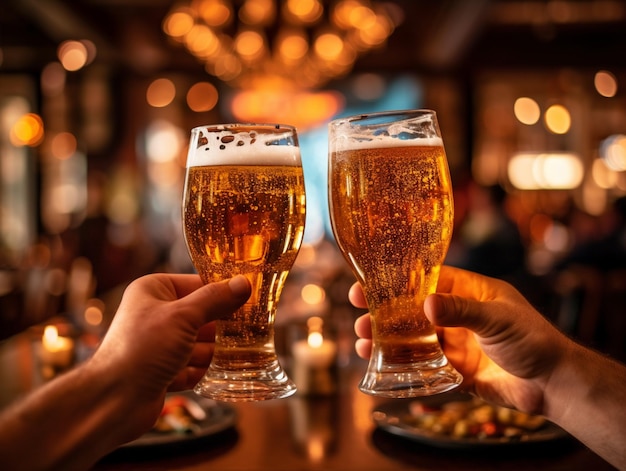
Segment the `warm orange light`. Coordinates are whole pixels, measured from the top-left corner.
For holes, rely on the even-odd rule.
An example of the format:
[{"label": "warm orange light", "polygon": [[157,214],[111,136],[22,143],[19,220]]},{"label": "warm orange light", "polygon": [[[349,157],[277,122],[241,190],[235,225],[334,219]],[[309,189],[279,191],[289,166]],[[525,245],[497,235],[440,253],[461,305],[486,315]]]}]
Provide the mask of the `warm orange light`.
[{"label": "warm orange light", "polygon": [[276,11],[274,0],[246,0],[239,11],[239,19],[245,24],[253,26],[264,26],[269,24],[275,19]]},{"label": "warm orange light", "polygon": [[174,38],[181,38],[190,32],[194,24],[194,20],[189,10],[185,9],[179,9],[181,10],[174,11],[167,16],[164,21],[163,26],[164,31],[170,36]]},{"label": "warm orange light", "polygon": [[196,4],[198,10],[203,20],[210,26],[221,26],[227,24],[231,20],[232,12],[230,3],[223,0],[199,0]]},{"label": "warm orange light", "polygon": [[[383,44],[401,19],[401,15],[393,14],[393,7],[386,3],[374,4],[369,0],[336,0],[326,13],[325,2],[317,0],[182,0],[186,6],[175,6],[165,18],[162,27],[169,36],[183,43],[189,52],[203,63],[207,72],[241,89],[248,89],[255,86],[261,76],[279,76],[289,84],[286,88],[318,88],[332,79],[340,77],[350,71],[359,55]],[[270,45],[267,38],[270,34],[276,38]],[[230,24],[238,18],[240,24]]]},{"label": "warm orange light", "polygon": [[324,289],[320,286],[315,284],[307,284],[302,287],[301,292],[301,296],[304,302],[308,304],[313,305],[319,304],[323,302],[325,298],[325,293]]},{"label": "warm orange light", "polygon": [[288,0],[285,4],[285,8],[287,15],[291,15],[299,21],[303,23],[311,23],[317,21],[320,17],[323,11],[323,7],[318,0]]},{"label": "warm orange light", "polygon": [[594,77],[594,84],[597,92],[601,95],[605,97],[612,97],[616,95],[618,86],[617,85],[617,80],[611,72],[607,71],[598,71]]},{"label": "warm orange light", "polygon": [[305,56],[308,51],[308,44],[307,39],[303,31],[299,30],[293,30],[289,31],[281,31],[277,37],[278,50],[283,59],[290,61],[298,61],[305,57]]},{"label": "warm orange light", "polygon": [[520,97],[515,101],[514,106],[514,113],[516,118],[522,123],[528,125],[532,125],[538,122],[540,115],[540,110],[539,106],[536,101],[531,98],[527,97]]},{"label": "warm orange light", "polygon": [[331,61],[337,58],[341,55],[344,45],[342,39],[337,34],[331,33],[324,33],[317,37],[314,45],[315,53],[321,58],[327,61]]},{"label": "warm orange light", "polygon": [[59,47],[57,53],[60,62],[67,71],[77,71],[87,64],[88,52],[86,47],[81,41],[64,41]]},{"label": "warm orange light", "polygon": [[361,42],[370,47],[375,47],[381,45],[391,33],[393,29],[391,22],[386,17],[379,17],[374,15],[370,24],[359,29],[359,38]]},{"label": "warm orange light", "polygon": [[552,105],[547,109],[544,117],[547,128],[552,132],[556,134],[564,134],[569,131],[571,124],[571,117],[567,108],[561,105]]},{"label": "warm orange light", "polygon": [[215,86],[208,82],[200,82],[193,85],[189,90],[187,94],[187,103],[190,109],[196,112],[201,112],[208,111],[214,108],[218,101],[218,92]]},{"label": "warm orange light", "polygon": [[57,327],[52,325],[45,326],[43,337],[44,344],[50,347],[51,349],[57,346],[59,336]]},{"label": "warm orange light", "polygon": [[576,154],[564,152],[553,152],[551,153],[522,153],[514,155],[509,161],[507,169],[509,180],[514,187],[524,190],[549,189],[570,189],[577,188],[582,182],[584,175],[584,169],[580,157]]},{"label": "warm orange light", "polygon": [[206,68],[208,72],[225,81],[235,80],[242,72],[243,66],[240,60],[235,55],[229,54],[222,58],[211,67],[211,65],[207,64]]},{"label": "warm orange light", "polygon": [[101,324],[103,319],[103,313],[98,308],[94,306],[90,306],[85,309],[84,316],[86,323],[93,326],[97,326]]},{"label": "warm orange light", "polygon": [[75,137],[72,133],[66,132],[62,132],[57,134],[52,138],[51,143],[51,152],[52,156],[56,158],[61,160],[65,160],[69,158],[76,152],[77,148],[77,141]]},{"label": "warm orange light", "polygon": [[618,181],[618,173],[613,169],[609,167],[604,159],[598,158],[593,161],[591,171],[591,175],[593,180],[597,186],[603,189],[610,189],[616,186]]},{"label": "warm orange light", "polygon": [[102,323],[104,316],[105,305],[103,301],[94,298],[89,300],[85,309],[84,314],[84,318],[87,324],[93,326],[98,326]]},{"label": "warm orange light", "polygon": [[148,87],[146,94],[146,99],[149,105],[155,107],[164,107],[170,104],[173,100],[176,93],[176,89],[174,83],[170,80],[165,78],[161,78],[153,81]]},{"label": "warm orange light", "polygon": [[264,39],[262,35],[256,31],[249,30],[241,32],[236,38],[234,45],[237,52],[244,60],[253,61],[261,57],[263,53],[264,43]]},{"label": "warm orange light", "polygon": [[221,46],[219,39],[213,31],[207,25],[195,25],[185,37],[185,43],[191,52],[201,57],[210,57],[215,55],[220,50]]},{"label": "warm orange light", "polygon": [[41,117],[33,113],[29,113],[20,117],[11,129],[9,137],[11,142],[14,146],[29,146],[33,147],[38,145],[42,142],[44,135],[44,127]]},{"label": "warm orange light", "polygon": [[313,348],[320,348],[324,342],[322,331],[323,325],[323,319],[316,316],[311,316],[307,321],[307,326],[308,330],[307,341],[308,345]]},{"label": "warm orange light", "polygon": [[278,114],[286,122],[294,125],[303,130],[310,128],[328,120],[332,116],[339,112],[343,105],[343,97],[337,93],[327,92],[311,93],[282,91],[278,89],[261,89],[257,91],[253,90],[239,92],[232,101],[231,110],[237,120],[251,122],[274,122]]},{"label": "warm orange light", "polygon": [[353,27],[351,20],[351,12],[361,4],[356,0],[342,0],[337,3],[334,8],[332,14],[332,19],[335,25],[343,29],[347,29]]},{"label": "warm orange light", "polygon": [[621,172],[622,171],[626,171],[626,135],[617,134],[610,136],[603,141],[600,149],[601,157],[609,168],[615,171]]}]

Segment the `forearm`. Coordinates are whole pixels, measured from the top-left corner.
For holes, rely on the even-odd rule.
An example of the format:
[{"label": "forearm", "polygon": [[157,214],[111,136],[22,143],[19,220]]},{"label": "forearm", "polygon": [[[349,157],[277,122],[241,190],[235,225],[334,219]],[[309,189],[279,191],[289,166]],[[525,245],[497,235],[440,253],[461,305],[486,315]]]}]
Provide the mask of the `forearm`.
[{"label": "forearm", "polygon": [[545,411],[547,418],[558,424],[599,455],[619,469],[626,469],[626,405],[623,401],[626,397],[626,367],[602,355],[572,343],[562,363],[552,376],[545,392]]},{"label": "forearm", "polygon": [[124,398],[123,383],[100,373],[98,368],[90,364],[85,364],[43,386],[5,411],[0,417],[0,461],[8,469],[50,470],[54,469],[75,470],[87,469],[98,459],[135,435],[139,424],[132,423]]}]

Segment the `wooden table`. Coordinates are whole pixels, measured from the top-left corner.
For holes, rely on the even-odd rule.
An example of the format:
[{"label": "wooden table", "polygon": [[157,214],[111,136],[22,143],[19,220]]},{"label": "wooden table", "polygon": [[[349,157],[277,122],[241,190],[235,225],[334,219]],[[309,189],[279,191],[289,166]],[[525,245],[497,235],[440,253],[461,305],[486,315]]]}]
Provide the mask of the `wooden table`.
[{"label": "wooden table", "polygon": [[236,426],[219,434],[170,448],[119,451],[102,460],[95,468],[99,471],[118,470],[165,470],[276,471],[335,470],[340,471],[463,470],[501,470],[608,470],[615,469],[574,440],[545,443],[539,445],[495,448],[476,450],[440,449],[393,435],[376,428],[371,418],[371,410],[382,401],[359,392],[355,386],[366,365],[358,363],[340,371],[338,392],[334,396],[315,398],[300,397],[297,392],[292,398],[256,403],[240,403],[234,405],[238,415]]}]

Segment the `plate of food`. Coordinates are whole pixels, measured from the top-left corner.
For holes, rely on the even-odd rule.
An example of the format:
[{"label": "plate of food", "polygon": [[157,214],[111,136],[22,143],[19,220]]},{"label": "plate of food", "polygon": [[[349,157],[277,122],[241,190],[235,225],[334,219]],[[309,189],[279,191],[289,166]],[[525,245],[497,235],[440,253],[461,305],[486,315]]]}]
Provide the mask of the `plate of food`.
[{"label": "plate of food", "polygon": [[135,440],[122,446],[126,448],[134,448],[183,442],[213,435],[232,427],[236,421],[236,412],[232,407],[197,395],[190,391],[167,394],[163,408],[159,417],[150,431]]},{"label": "plate of food", "polygon": [[570,434],[541,416],[524,413],[516,410],[490,404],[469,394],[455,392],[420,398],[391,401],[374,408],[373,419],[378,427],[390,433],[433,446],[451,448],[468,448],[517,445],[545,442],[567,438]]}]

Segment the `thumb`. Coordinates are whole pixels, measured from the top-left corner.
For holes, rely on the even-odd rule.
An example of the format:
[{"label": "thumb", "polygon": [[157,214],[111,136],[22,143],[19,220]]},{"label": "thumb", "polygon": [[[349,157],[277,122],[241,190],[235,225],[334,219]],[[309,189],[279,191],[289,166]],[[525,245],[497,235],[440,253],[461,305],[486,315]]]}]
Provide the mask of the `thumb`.
[{"label": "thumb", "polygon": [[488,303],[449,294],[437,293],[428,296],[424,305],[424,310],[427,317],[434,325],[446,327],[463,327],[471,330],[482,336],[488,335],[493,329],[498,316],[494,316]]},{"label": "thumb", "polygon": [[180,309],[186,313],[189,320],[198,328],[203,325],[214,320],[225,317],[231,314],[245,303],[251,295],[251,287],[247,278],[242,275],[237,275],[231,279],[207,284],[189,294],[178,301]]}]

